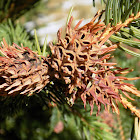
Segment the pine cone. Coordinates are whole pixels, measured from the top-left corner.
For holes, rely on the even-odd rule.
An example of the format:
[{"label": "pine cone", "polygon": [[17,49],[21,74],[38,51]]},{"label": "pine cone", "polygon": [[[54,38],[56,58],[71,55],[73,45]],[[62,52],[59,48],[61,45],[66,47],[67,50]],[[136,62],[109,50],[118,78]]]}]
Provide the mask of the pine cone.
[{"label": "pine cone", "polygon": [[[100,18],[97,23],[93,23],[97,18],[101,16],[102,12],[98,12],[93,19],[89,23],[78,29],[78,27],[82,21],[81,19],[76,26],[72,30],[71,26],[73,18],[72,16],[70,20],[66,30],[66,35],[64,39],[61,38],[61,28],[58,32],[58,43],[54,45],[50,43],[51,54],[52,54],[50,58],[48,58],[48,62],[52,69],[50,74],[52,78],[56,78],[65,82],[68,86],[68,94],[72,97],[68,99],[74,102],[76,98],[81,98],[84,103],[84,107],[86,107],[86,103],[89,102],[91,109],[91,114],[93,109],[94,103],[98,106],[98,113],[101,109],[101,104],[103,104],[108,111],[111,106],[113,111],[119,113],[117,102],[118,101],[122,103],[125,106],[123,102],[122,97],[119,91],[120,89],[123,94],[133,100],[127,93],[128,92],[140,97],[140,93],[133,85],[123,82],[123,80],[132,80],[139,79],[139,77],[133,79],[117,76],[115,74],[122,74],[130,72],[123,72],[128,68],[124,69],[117,67],[115,67],[116,63],[108,62],[112,57],[110,53],[117,48],[117,44],[112,44],[108,39],[114,32],[119,30],[123,26],[125,26],[132,21],[135,17],[132,18],[125,22],[126,23],[116,25],[116,27],[109,27],[110,25],[106,27],[104,23],[101,23]],[[106,45],[105,42],[109,42]]]},{"label": "pine cone", "polygon": [[86,107],[87,101],[90,105],[92,114],[94,104],[96,104],[98,108],[98,114],[101,109],[102,103],[107,111],[111,107],[114,112],[119,113],[117,102],[122,103],[127,109],[127,107],[139,117],[140,117],[140,112],[129,102],[122,95],[119,91],[121,91],[124,95],[132,100],[135,100],[130,97],[128,93],[130,93],[140,97],[140,92],[132,84],[124,83],[123,80],[133,80],[140,79],[140,77],[132,78],[128,78],[115,75],[120,74],[128,73],[127,68],[115,67],[116,63],[108,62],[112,57],[110,53],[117,48],[117,44],[114,44],[107,39],[122,27],[128,25],[132,20],[140,17],[140,12],[135,16],[130,17],[128,20],[123,23],[118,24],[114,27],[110,27],[110,24],[106,27],[104,23],[99,19],[97,23],[93,22],[99,17],[101,17],[102,12],[98,12],[93,19],[89,23],[78,29],[79,26],[82,21],[81,19],[76,26],[72,30],[71,25],[73,19],[72,16],[67,27],[66,31],[66,35],[64,39],[61,38],[61,30],[58,31],[58,43],[55,45],[50,42],[51,56],[45,58],[39,55],[28,48],[20,47],[14,43],[13,46],[8,46],[5,41],[0,48],[1,53],[6,57],[0,57],[0,96],[9,95],[24,94],[29,95],[34,92],[38,92],[49,83],[49,81],[57,79],[66,83],[67,91],[65,91],[66,95],[69,101],[74,103],[75,99],[81,98],[84,103],[84,107]]},{"label": "pine cone", "polygon": [[0,96],[9,95],[24,94],[29,95],[36,91],[37,92],[41,91],[41,90],[49,81],[48,69],[48,65],[46,64],[45,60],[46,59],[41,56],[37,55],[37,53],[33,52],[33,51],[26,47],[19,47],[18,45],[14,44],[12,46],[8,46],[4,39],[1,48],[0,49],[1,53],[6,57],[0,57]]}]

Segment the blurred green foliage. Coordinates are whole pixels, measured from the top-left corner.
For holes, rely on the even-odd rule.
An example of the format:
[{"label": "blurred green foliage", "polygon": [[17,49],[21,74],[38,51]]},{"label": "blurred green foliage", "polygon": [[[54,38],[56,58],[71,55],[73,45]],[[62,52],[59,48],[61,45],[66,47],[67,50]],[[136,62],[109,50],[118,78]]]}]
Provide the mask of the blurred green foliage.
[{"label": "blurred green foliage", "polygon": [[22,42],[23,46],[26,46],[24,47],[28,46],[30,49],[35,50],[34,45],[34,38],[28,33],[27,32],[23,26],[19,23],[15,23],[14,25],[10,19],[8,20],[6,21],[8,22],[1,23],[0,26],[0,40],[2,41],[4,37],[7,43],[12,45],[12,43],[17,43],[15,44],[21,45]]},{"label": "blurred green foliage", "polygon": [[25,1],[21,0],[1,0],[0,3],[0,22],[6,21],[9,17],[10,18],[14,21],[15,20],[24,14],[38,5],[41,0],[23,0]]}]

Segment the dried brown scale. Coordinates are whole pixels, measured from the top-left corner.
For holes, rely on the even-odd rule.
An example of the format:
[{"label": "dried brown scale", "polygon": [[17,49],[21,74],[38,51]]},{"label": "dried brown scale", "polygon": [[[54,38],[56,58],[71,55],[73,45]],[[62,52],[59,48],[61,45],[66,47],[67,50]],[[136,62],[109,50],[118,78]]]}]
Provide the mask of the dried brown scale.
[{"label": "dried brown scale", "polygon": [[48,67],[48,66],[45,61],[45,58],[41,57],[41,60],[37,54],[28,48],[26,47],[20,47],[15,44],[12,45],[14,46],[8,46],[4,39],[4,43],[2,43],[2,47],[0,47],[0,50],[3,55],[5,55],[5,57],[0,57],[0,95],[2,96],[7,95],[26,94],[26,95],[34,93],[35,91],[38,92],[49,82]]},{"label": "dried brown scale", "polygon": [[[139,17],[139,14],[122,24],[120,23],[114,27],[110,27],[109,24],[106,28],[104,23],[100,23],[100,20],[96,23],[93,22],[101,15],[100,11],[94,18],[91,22],[78,29],[82,21],[81,19],[77,24],[72,30],[71,26],[73,18],[72,16],[70,20],[66,29],[66,35],[64,39],[61,38],[61,34],[62,30],[58,30],[58,43],[54,45],[50,42],[50,47],[52,54],[48,61],[50,65],[54,70],[51,75],[60,80],[65,81],[66,84],[68,84],[68,92],[71,96],[70,101],[74,102],[77,98],[81,98],[84,104],[85,108],[88,101],[91,107],[91,114],[95,103],[98,107],[98,113],[101,109],[101,104],[103,104],[106,110],[109,110],[110,106],[115,113],[119,113],[117,102],[121,102],[122,98],[120,96],[119,90],[122,90],[125,96],[133,100],[128,94],[129,93],[133,94],[140,97],[140,92],[132,85],[123,82],[122,80],[132,80],[125,77],[117,77],[116,74],[128,73],[130,71],[125,71],[126,69],[115,67],[116,63],[107,62],[113,57],[109,53],[113,51],[117,48],[117,44],[112,44],[108,39],[111,35],[117,31],[122,27],[125,26],[133,20],[131,19],[135,19]],[[109,44],[106,46],[105,44],[106,40]],[[139,79],[139,77],[131,79],[134,80]]]},{"label": "dried brown scale", "polygon": [[140,118],[140,110],[139,109],[135,109],[137,108],[135,107],[130,103],[132,102],[128,102],[126,98],[125,98],[121,95],[120,94],[121,100],[121,102],[125,108],[129,108],[134,114]]}]

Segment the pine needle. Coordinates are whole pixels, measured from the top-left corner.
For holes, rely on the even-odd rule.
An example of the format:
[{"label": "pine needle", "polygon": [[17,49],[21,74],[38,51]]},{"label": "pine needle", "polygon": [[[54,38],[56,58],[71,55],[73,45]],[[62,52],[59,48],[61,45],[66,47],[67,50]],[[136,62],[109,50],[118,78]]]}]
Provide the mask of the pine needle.
[{"label": "pine needle", "polygon": [[34,29],[35,38],[37,47],[38,54],[41,55],[41,51],[38,39],[36,31],[36,29]]}]

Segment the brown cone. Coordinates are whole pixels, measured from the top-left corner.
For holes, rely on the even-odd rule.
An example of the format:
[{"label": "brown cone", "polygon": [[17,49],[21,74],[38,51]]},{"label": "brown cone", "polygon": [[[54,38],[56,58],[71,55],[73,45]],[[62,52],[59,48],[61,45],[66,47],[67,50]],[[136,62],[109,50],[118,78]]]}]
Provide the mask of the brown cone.
[{"label": "brown cone", "polygon": [[128,78],[115,75],[119,74],[123,74],[131,71],[124,71],[128,68],[121,69],[123,68],[115,67],[116,63],[108,62],[112,57],[110,53],[117,48],[117,44],[112,44],[108,39],[110,36],[124,26],[127,26],[131,21],[140,17],[140,11],[136,16],[132,16],[122,24],[120,23],[111,28],[109,24],[107,28],[103,22],[102,24],[100,19],[96,24],[95,21],[96,19],[101,16],[102,12],[98,12],[92,20],[87,24],[80,28],[78,28],[82,20],[80,20],[76,26],[72,30],[71,25],[73,19],[72,16],[67,27],[66,31],[66,35],[64,39],[61,38],[61,30],[58,31],[58,43],[54,45],[50,42],[51,55],[47,58],[38,55],[26,47],[20,47],[15,44],[12,46],[8,46],[5,41],[0,48],[0,50],[4,57],[0,57],[0,95],[7,95],[24,94],[29,95],[34,92],[38,92],[51,80],[55,78],[62,81],[66,83],[68,88],[66,94],[68,96],[68,100],[73,103],[77,98],[81,98],[84,103],[84,108],[88,102],[91,107],[91,113],[92,113],[94,104],[96,104],[98,108],[98,113],[101,109],[102,103],[107,111],[111,107],[114,112],[119,113],[117,102],[122,103],[127,109],[127,107],[139,117],[140,117],[140,111],[135,108],[127,99],[123,97],[120,91],[127,97],[132,100],[135,100],[128,95],[133,94],[140,97],[140,92],[132,84],[124,83],[123,80],[136,80],[140,78],[140,77],[132,78]]},{"label": "brown cone", "polygon": [[48,70],[48,66],[46,63],[44,58],[39,56],[39,55],[28,48],[26,47],[19,47],[18,45],[14,44],[12,46],[8,46],[4,39],[4,41],[2,43],[2,47],[0,47],[0,49],[1,53],[6,57],[0,57],[0,96],[9,95],[24,94],[29,95],[36,91],[37,92],[41,91],[44,86],[49,82]]},{"label": "brown cone", "polygon": [[[140,17],[140,14],[136,15],[136,17],[132,17],[123,24],[117,24],[116,27],[110,27],[110,24],[106,27],[104,23],[101,23],[99,19],[97,23],[93,22],[103,13],[98,12],[93,19],[89,23],[78,29],[78,27],[82,21],[81,19],[74,28],[71,28],[73,17],[71,17],[66,29],[66,35],[64,39],[61,38],[61,30],[58,31],[58,43],[54,45],[50,43],[51,54],[52,52],[51,58],[48,59],[48,63],[49,63],[52,69],[51,76],[61,80],[68,84],[68,93],[71,97],[69,100],[74,103],[75,99],[81,98],[84,103],[85,108],[87,101],[91,107],[91,114],[93,109],[94,103],[98,106],[98,113],[101,109],[101,104],[103,104],[108,111],[110,106],[114,112],[119,113],[117,102],[118,101],[124,105],[122,101],[119,90],[121,90],[124,95],[133,100],[128,94],[127,92],[140,96],[140,93],[133,85],[125,83],[121,80],[132,80],[124,77],[117,77],[116,74],[128,73],[130,71],[124,72],[127,68],[125,69],[115,67],[116,63],[107,62],[112,58],[110,52],[114,51],[117,47],[117,44],[112,44],[108,39],[113,33],[119,30],[122,26],[126,26],[129,23],[134,19]],[[133,80],[139,79],[139,77],[131,79]],[[106,41],[109,44],[105,44]]]}]

